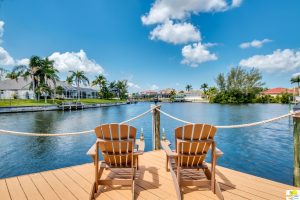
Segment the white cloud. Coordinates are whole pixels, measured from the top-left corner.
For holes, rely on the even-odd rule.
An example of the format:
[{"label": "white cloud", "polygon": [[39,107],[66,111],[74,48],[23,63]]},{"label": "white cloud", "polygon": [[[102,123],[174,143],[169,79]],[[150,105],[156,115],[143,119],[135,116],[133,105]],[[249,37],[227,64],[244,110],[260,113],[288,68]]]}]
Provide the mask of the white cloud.
[{"label": "white cloud", "polygon": [[28,66],[29,64],[29,59],[27,58],[22,58],[24,59],[16,60],[15,63],[17,65],[24,65]]},{"label": "white cloud", "polygon": [[160,87],[155,84],[154,84],[152,85],[151,85],[150,89],[153,90],[158,90],[159,88]]},{"label": "white cloud", "polygon": [[292,78],[300,76],[300,72],[296,73],[295,72],[292,76]]},{"label": "white cloud", "polygon": [[264,39],[262,40],[254,40],[250,42],[247,42],[240,44],[240,48],[244,48],[243,49],[252,47],[256,48],[260,48],[261,47],[266,43],[268,43],[272,41],[273,40],[268,39]]},{"label": "white cloud", "polygon": [[214,12],[223,11],[227,10],[231,8],[240,6],[243,0],[232,0],[232,3],[230,4],[225,0],[156,0],[152,6],[149,13],[141,17],[142,23],[148,25],[150,24],[163,23],[171,19],[182,20],[186,19],[188,17],[192,14],[198,14],[202,12]]},{"label": "white cloud", "polygon": [[50,60],[54,60],[55,62],[54,64],[57,69],[62,72],[67,72],[71,70],[79,70],[84,71],[87,73],[103,73],[104,69],[98,64],[93,60],[91,60],[87,57],[86,53],[82,50],[78,51],[80,52],[64,52],[66,53],[55,52],[51,55],[49,57]]},{"label": "white cloud", "polygon": [[282,50],[278,49],[271,54],[265,55],[256,55],[246,59],[241,60],[239,64],[240,66],[257,68],[262,70],[271,71],[279,70],[280,71],[286,71],[295,69],[300,67],[300,50],[286,49]]},{"label": "white cloud", "polygon": [[242,4],[243,0],[232,0],[231,8],[232,6],[232,8],[237,7],[238,7]]},{"label": "white cloud", "polygon": [[2,47],[0,47],[0,65],[14,65],[14,60],[6,50]]},{"label": "white cloud", "polygon": [[131,88],[135,89],[139,89],[142,88],[138,85],[131,82],[128,82],[128,86]]},{"label": "white cloud", "polygon": [[197,67],[199,64],[210,61],[217,60],[218,58],[216,55],[210,52],[209,51],[206,46],[200,43],[195,43],[191,45],[187,45],[182,48],[182,54],[184,59],[180,62],[183,64],[189,65],[193,67]]},{"label": "white cloud", "polygon": [[4,31],[4,23],[5,25],[4,21],[0,21],[0,44],[2,42],[1,38],[3,37]]},{"label": "white cloud", "polygon": [[196,27],[189,23],[183,22],[185,23],[175,23],[174,25],[173,21],[168,21],[162,25],[158,25],[155,29],[151,31],[150,35],[150,39],[153,40],[161,40],[169,43],[178,44],[183,44],[189,42],[196,42],[201,40],[201,35],[199,31]]}]

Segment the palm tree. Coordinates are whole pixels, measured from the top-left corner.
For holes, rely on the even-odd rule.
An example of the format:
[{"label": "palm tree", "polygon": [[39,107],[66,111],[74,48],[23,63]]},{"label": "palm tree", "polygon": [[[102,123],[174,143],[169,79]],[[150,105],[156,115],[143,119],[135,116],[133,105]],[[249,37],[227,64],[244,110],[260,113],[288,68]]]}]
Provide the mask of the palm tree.
[{"label": "palm tree", "polygon": [[107,80],[106,82],[106,78],[102,75],[99,75],[94,78],[96,79],[92,81],[92,86],[97,85],[99,86],[99,92],[101,93],[103,87],[106,86]]},{"label": "palm tree", "polygon": [[116,81],[111,81],[113,82],[110,82],[108,86],[109,90],[112,95],[113,97],[114,95],[113,91],[115,91],[116,87]]},{"label": "palm tree", "polygon": [[300,73],[299,75],[293,76],[290,81],[292,83],[290,84],[297,83],[298,89],[298,93],[300,96],[300,87],[299,89],[300,83]]},{"label": "palm tree", "polygon": [[5,74],[7,73],[7,70],[1,67],[0,68],[0,79],[1,81],[4,76],[5,78]]},{"label": "palm tree", "polygon": [[51,93],[51,90],[50,86],[44,83],[41,83],[41,85],[40,83],[36,89],[36,93],[39,95],[43,95],[44,97],[45,103],[47,103],[47,98],[49,93]]},{"label": "palm tree", "polygon": [[186,91],[188,91],[188,92],[192,90],[192,85],[188,84],[189,85],[186,85],[185,89],[186,87]]},{"label": "palm tree", "polygon": [[52,85],[53,87],[54,94],[53,97],[57,96],[56,95],[56,89],[55,91],[56,86],[56,82],[60,80],[59,79],[58,74],[57,76],[58,71],[54,66],[54,61],[47,58],[46,58],[42,60],[42,64],[41,67],[38,72],[40,81],[45,84],[49,86],[50,89]]},{"label": "palm tree", "polygon": [[116,86],[118,93],[118,97],[121,99],[125,99],[127,92],[128,85],[127,84],[128,81],[127,80],[123,80],[121,81],[117,81]]},{"label": "palm tree", "polygon": [[203,83],[200,87],[203,91],[204,95],[207,96],[208,83],[207,85],[207,83]]},{"label": "palm tree", "polygon": [[89,83],[89,79],[85,76],[85,72],[83,71],[68,71],[72,74],[71,75],[67,77],[67,81],[69,84],[74,83],[76,84],[77,88],[77,97],[79,101],[80,99],[80,93],[79,86],[82,82],[83,85],[88,85]]},{"label": "palm tree", "polygon": [[36,88],[38,85],[39,81],[38,72],[42,65],[42,60],[40,57],[36,56],[32,56],[30,59],[29,64],[29,66],[23,65],[19,65],[14,67],[10,75],[9,76],[17,80],[17,78],[21,76],[26,80],[27,80],[29,76],[31,80],[30,86],[34,92],[34,97],[36,100]]}]

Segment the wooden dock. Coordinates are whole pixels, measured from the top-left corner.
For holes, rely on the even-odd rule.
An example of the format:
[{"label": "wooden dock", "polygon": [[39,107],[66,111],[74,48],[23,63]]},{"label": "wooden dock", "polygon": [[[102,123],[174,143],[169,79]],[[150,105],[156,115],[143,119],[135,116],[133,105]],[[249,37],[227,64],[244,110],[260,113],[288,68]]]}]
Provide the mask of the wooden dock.
[{"label": "wooden dock", "polygon": [[[94,176],[94,169],[93,164],[85,164],[81,165],[21,176],[4,179],[0,179],[0,200],[21,200],[26,199],[31,200],[82,200],[89,199],[89,195]],[[225,199],[249,199],[262,200],[268,199],[272,200],[281,199],[285,199],[286,190],[295,189],[300,189],[291,186],[236,171],[218,166],[217,171],[218,180],[221,184],[221,188]],[[170,173],[165,171],[165,156],[163,151],[158,150],[146,153],[140,157],[140,169],[137,175],[135,191],[135,195],[136,199],[147,200],[170,199],[176,199],[176,195]],[[131,198],[130,188],[114,186],[115,187],[102,188],[102,193],[96,198],[103,200],[110,200],[114,199],[123,200]],[[193,187],[184,188],[184,200],[211,199],[218,199],[212,192],[205,188]],[[105,176],[114,177],[126,176],[126,171],[114,169],[112,173],[108,170],[104,172]],[[195,172],[189,174],[185,175],[195,177]]]}]

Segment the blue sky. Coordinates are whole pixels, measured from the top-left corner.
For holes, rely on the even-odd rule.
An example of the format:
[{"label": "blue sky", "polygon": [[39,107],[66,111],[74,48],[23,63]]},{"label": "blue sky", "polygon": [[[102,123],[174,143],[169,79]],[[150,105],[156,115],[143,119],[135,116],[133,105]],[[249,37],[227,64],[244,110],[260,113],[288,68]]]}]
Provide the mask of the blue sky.
[{"label": "blue sky", "polygon": [[91,79],[98,73],[104,73],[109,80],[128,79],[131,87],[129,91],[169,88],[184,89],[186,84],[192,84],[194,89],[198,89],[202,83],[206,82],[210,85],[214,85],[214,79],[219,72],[227,73],[231,66],[241,65],[246,68],[253,67],[260,69],[267,87],[291,87],[289,80],[293,74],[300,72],[300,4],[299,0],[227,0],[217,0],[213,2],[208,0],[132,0],[128,1],[120,0],[72,0],[64,1],[54,0],[50,1],[34,0],[1,0],[0,5],[0,66],[10,69],[17,64],[26,64],[28,58],[33,55],[44,57],[49,56],[56,61],[57,66],[60,70],[62,80],[66,77],[68,70],[84,69]]}]

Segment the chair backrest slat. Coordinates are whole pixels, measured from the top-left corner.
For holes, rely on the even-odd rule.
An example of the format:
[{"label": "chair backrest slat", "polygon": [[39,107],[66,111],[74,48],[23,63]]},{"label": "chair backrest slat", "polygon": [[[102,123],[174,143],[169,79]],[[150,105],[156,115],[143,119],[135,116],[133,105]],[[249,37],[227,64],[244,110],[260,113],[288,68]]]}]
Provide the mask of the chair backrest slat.
[{"label": "chair backrest slat", "polygon": [[210,147],[216,132],[216,127],[206,124],[189,124],[175,129],[175,137],[176,151],[180,157],[180,166],[190,166],[192,167],[201,165],[205,159],[208,151]]},{"label": "chair backrest slat", "polygon": [[136,128],[125,124],[104,124],[95,128],[96,135],[99,140],[99,146],[103,156],[104,161],[109,165],[116,167],[119,166],[119,167],[131,165],[133,164],[133,157],[134,145],[136,137]]}]

